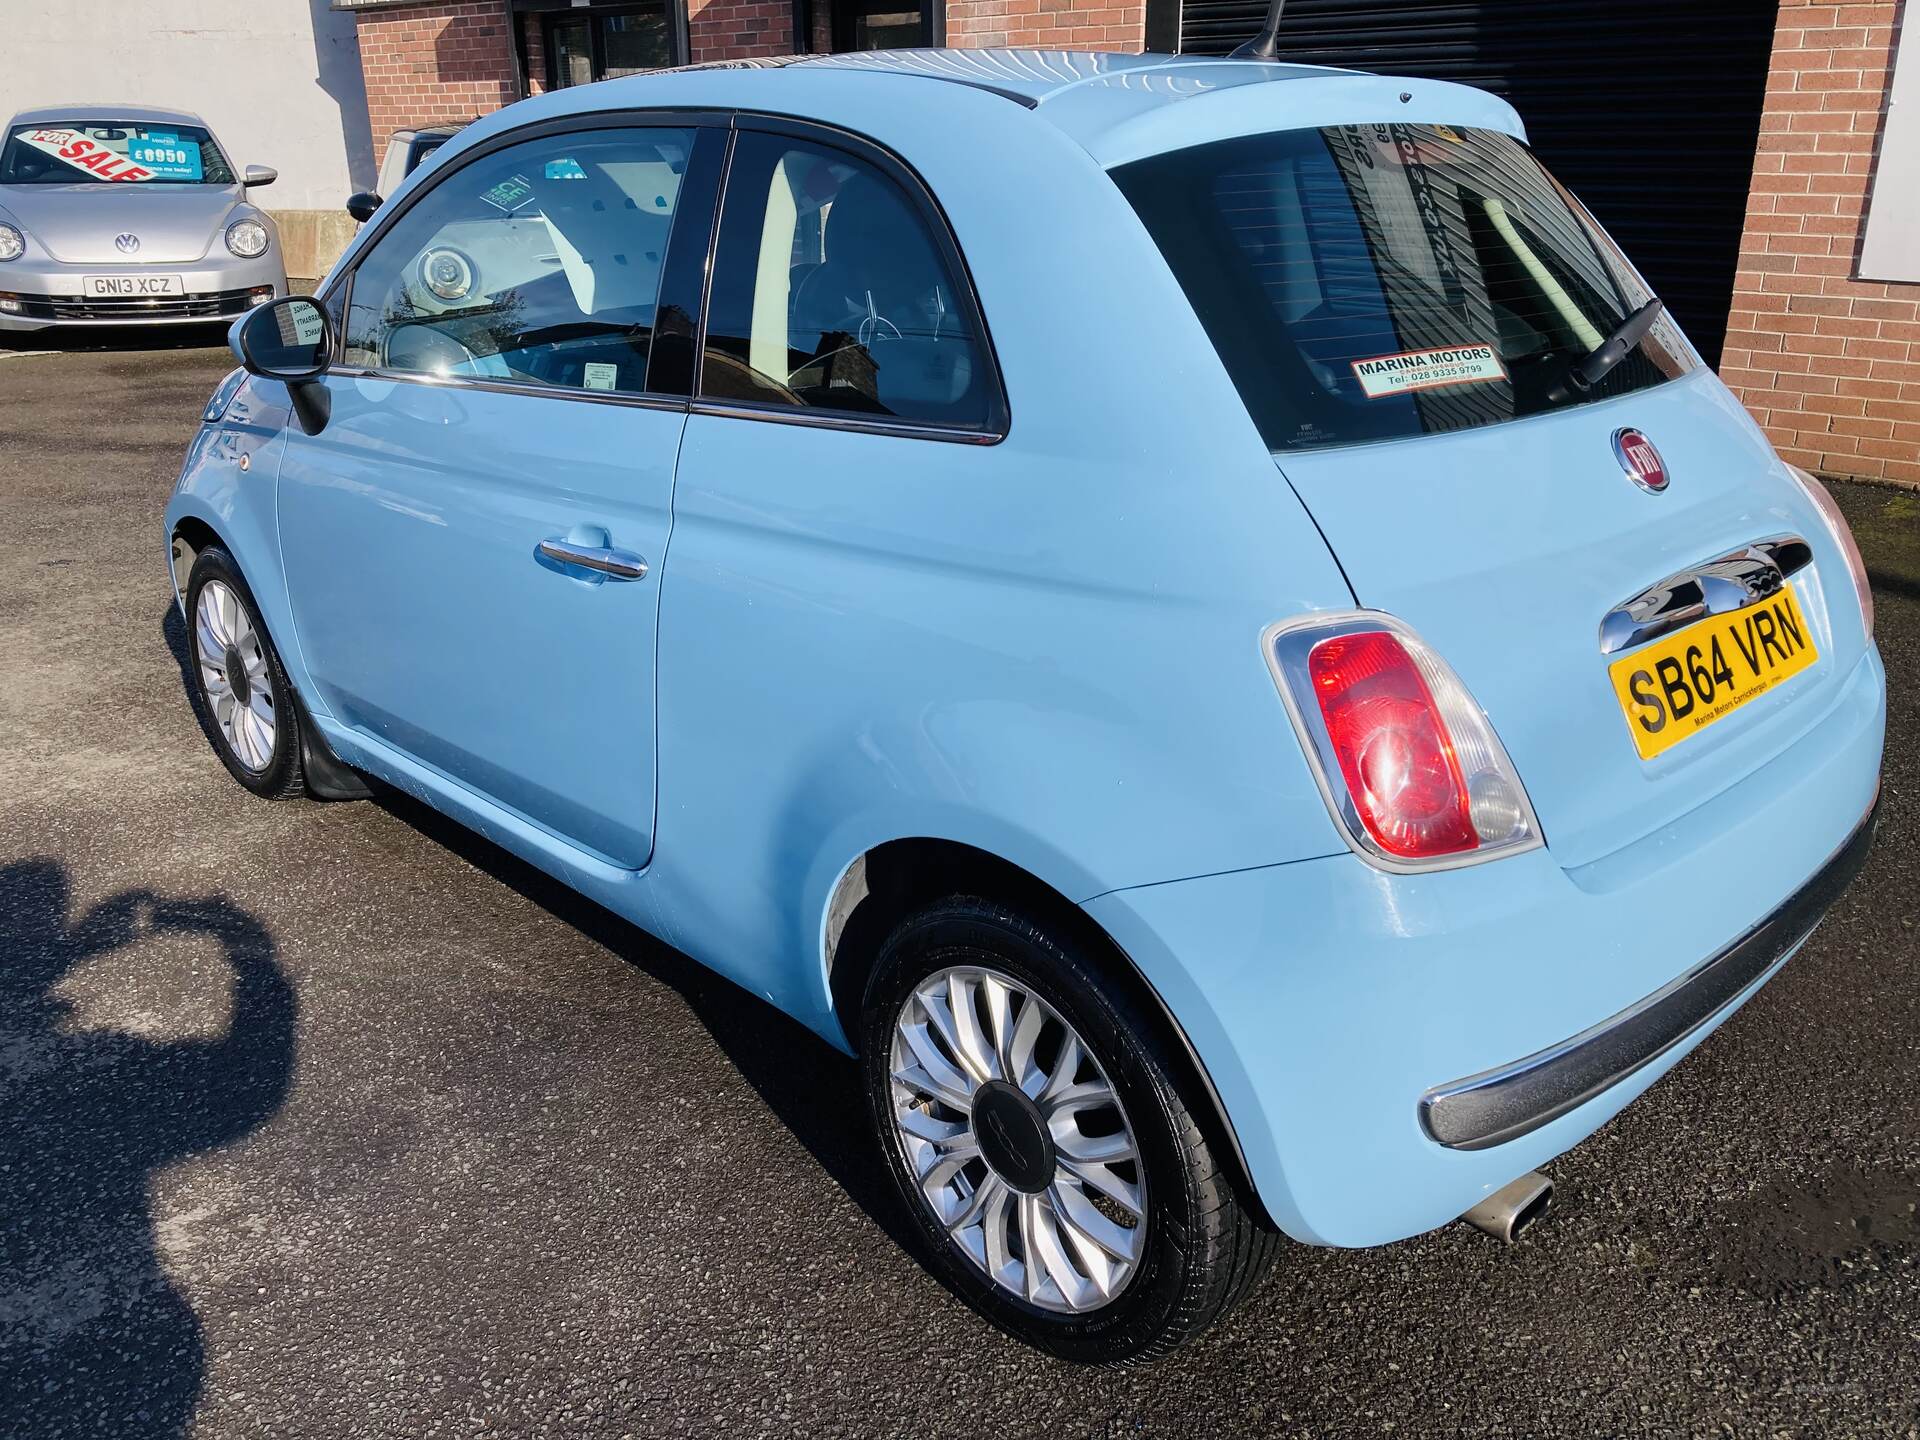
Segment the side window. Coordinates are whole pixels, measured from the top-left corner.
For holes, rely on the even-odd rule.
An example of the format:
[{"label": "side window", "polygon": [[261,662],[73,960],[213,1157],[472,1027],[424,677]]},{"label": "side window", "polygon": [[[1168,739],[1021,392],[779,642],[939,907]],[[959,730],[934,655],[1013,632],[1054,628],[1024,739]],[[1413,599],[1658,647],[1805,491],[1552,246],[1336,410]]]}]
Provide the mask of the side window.
[{"label": "side window", "polygon": [[726,191],[710,298],[700,392],[707,398],[895,418],[910,422],[983,428],[992,420],[997,381],[981,335],[921,211],[893,180],[872,165],[831,147],[745,130],[738,135]]},{"label": "side window", "polygon": [[508,380],[570,389],[632,391],[643,390],[669,233],[696,132],[688,129],[616,129],[558,135],[509,147],[444,175],[372,248],[353,273],[345,330],[344,363],[402,373]]}]

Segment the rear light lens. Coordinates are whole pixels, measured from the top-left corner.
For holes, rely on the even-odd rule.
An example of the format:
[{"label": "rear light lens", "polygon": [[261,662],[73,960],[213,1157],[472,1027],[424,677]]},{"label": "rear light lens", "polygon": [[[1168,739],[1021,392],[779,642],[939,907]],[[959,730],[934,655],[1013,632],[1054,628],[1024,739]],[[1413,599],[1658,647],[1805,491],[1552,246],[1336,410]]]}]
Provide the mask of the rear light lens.
[{"label": "rear light lens", "polygon": [[1404,624],[1378,612],[1358,612],[1277,626],[1267,635],[1268,658],[1335,817],[1358,853],[1389,870],[1416,870],[1469,864],[1540,845],[1539,828],[1519,779],[1484,714],[1448,667]]},{"label": "rear light lens", "polygon": [[1848,522],[1831,493],[1815,476],[1797,466],[1789,465],[1789,469],[1821,513],[1832,536],[1848,567],[1860,605],[1866,636],[1872,638],[1875,618],[1874,603],[1867,571]]}]

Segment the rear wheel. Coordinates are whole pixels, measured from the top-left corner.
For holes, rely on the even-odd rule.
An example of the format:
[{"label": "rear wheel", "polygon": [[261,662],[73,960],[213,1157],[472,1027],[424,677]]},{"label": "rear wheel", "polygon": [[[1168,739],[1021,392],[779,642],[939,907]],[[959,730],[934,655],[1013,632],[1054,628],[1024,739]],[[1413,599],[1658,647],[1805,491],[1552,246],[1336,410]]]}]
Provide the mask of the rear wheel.
[{"label": "rear wheel", "polygon": [[291,686],[258,614],[256,603],[227,552],[211,545],[199,553],[190,576],[186,599],[190,678],[201,725],[231,775],[254,794],[270,799],[294,798],[305,793],[301,753],[301,724]]},{"label": "rear wheel", "polygon": [[1070,942],[995,904],[962,896],[929,908],[905,921],[885,944],[870,982],[862,1026],[865,1086],[889,1167],[937,1271],[979,1311],[1014,1334],[1068,1359],[1114,1363],[1160,1355],[1200,1331],[1248,1292],[1274,1259],[1279,1237],[1253,1219],[1183,1094],[1178,1065],[1133,1001]]}]

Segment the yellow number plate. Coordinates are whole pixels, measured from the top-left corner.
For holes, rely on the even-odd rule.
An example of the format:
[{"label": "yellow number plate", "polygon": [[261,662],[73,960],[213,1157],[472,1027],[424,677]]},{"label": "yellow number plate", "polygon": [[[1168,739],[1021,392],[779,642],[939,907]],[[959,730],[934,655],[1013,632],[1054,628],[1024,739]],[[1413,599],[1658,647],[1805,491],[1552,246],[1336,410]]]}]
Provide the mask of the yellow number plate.
[{"label": "yellow number plate", "polygon": [[1711,616],[1609,665],[1610,677],[1640,758],[1651,759],[1694,735],[1818,661],[1818,652],[1791,585],[1768,599],[1733,612]]}]

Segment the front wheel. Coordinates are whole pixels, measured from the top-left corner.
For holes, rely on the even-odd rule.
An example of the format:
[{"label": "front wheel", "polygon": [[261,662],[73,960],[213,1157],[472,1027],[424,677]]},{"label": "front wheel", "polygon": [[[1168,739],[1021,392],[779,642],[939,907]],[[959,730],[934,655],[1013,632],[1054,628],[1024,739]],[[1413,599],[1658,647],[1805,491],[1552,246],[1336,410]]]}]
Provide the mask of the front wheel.
[{"label": "front wheel", "polygon": [[254,794],[269,799],[293,798],[305,794],[300,718],[289,681],[258,614],[254,599],[226,550],[210,545],[199,554],[191,571],[186,598],[190,680],[202,728],[231,775]]},{"label": "front wheel", "polygon": [[1179,1065],[1133,999],[1068,941],[995,904],[958,896],[907,919],[885,944],[869,984],[861,1030],[866,1091],[890,1170],[936,1270],[977,1309],[1007,1330],[1066,1359],[1114,1363],[1157,1356],[1198,1333],[1245,1295],[1270,1265],[1280,1237],[1253,1219],[1182,1092]]}]

